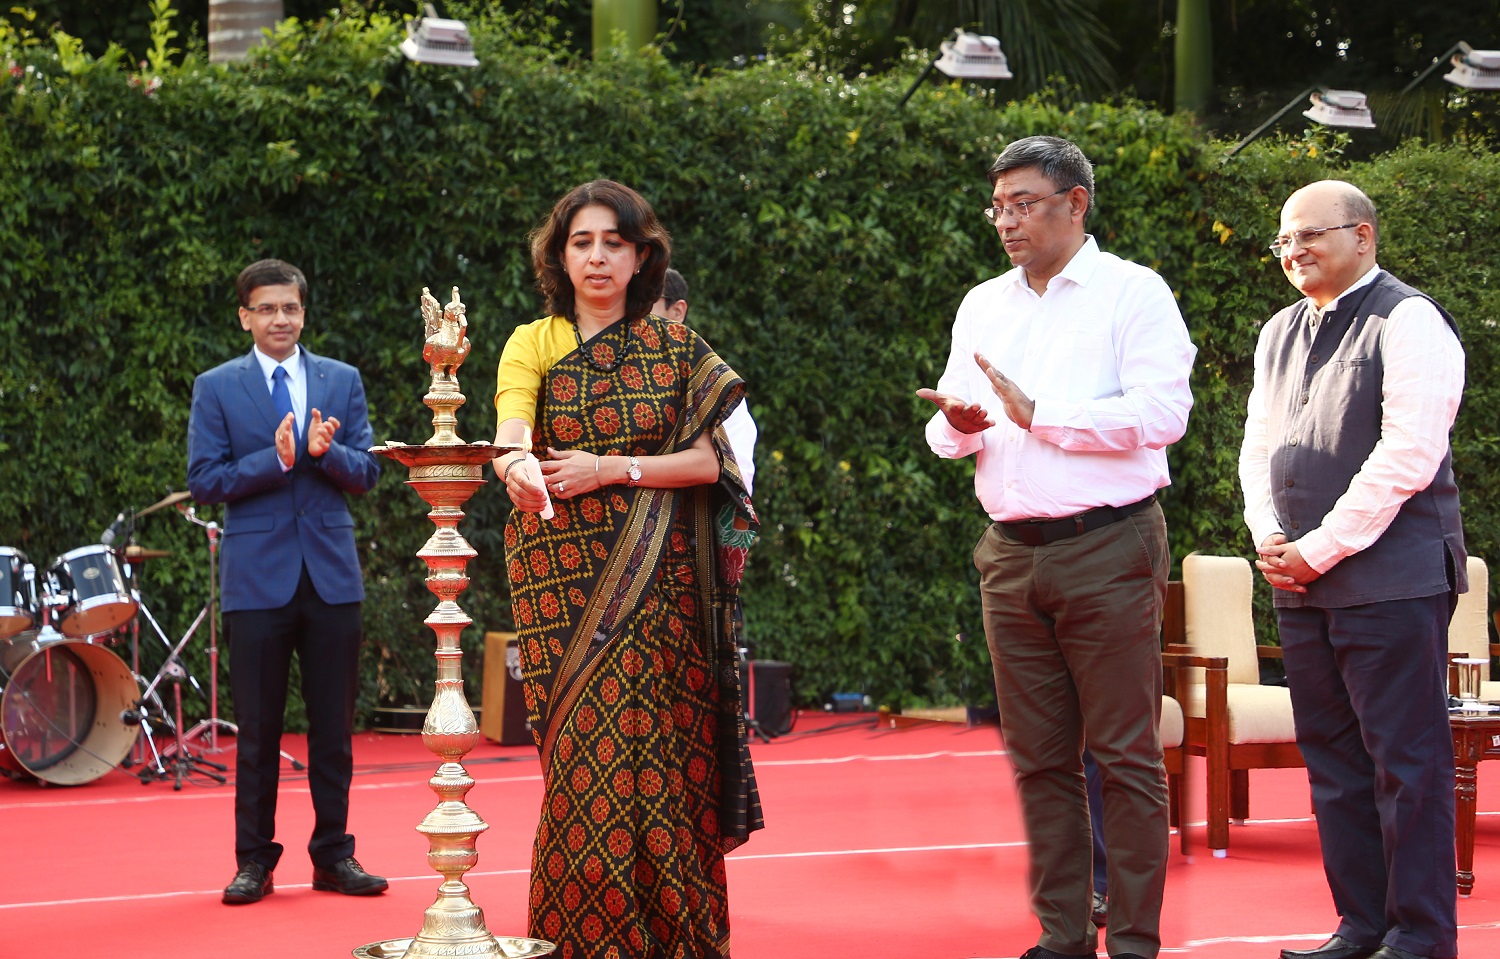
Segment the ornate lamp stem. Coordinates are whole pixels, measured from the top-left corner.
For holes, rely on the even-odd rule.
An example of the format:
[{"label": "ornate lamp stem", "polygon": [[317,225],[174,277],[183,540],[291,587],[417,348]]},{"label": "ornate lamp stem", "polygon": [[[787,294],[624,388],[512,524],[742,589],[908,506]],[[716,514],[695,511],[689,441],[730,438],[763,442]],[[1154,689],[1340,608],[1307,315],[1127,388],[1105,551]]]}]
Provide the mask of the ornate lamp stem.
[{"label": "ornate lamp stem", "polygon": [[436,301],[424,287],[421,304],[427,333],[423,353],[431,368],[431,386],[422,401],[433,411],[434,435],[419,447],[391,441],[371,451],[402,463],[409,470],[408,484],[433,508],[427,515],[437,529],[418,553],[428,567],[426,586],[440,601],[424,622],[436,633],[436,693],[423,725],[423,744],[442,761],[429,782],[439,801],[416,828],[429,840],[428,862],[443,878],[435,902],[425,910],[423,926],[415,938],[377,941],[353,950],[358,959],[450,959],[454,957],[492,957],[514,959],[551,954],[555,946],[542,940],[494,936],[486,927],[481,909],[472,902],[462,876],[477,864],[476,840],[489,827],[465,800],[474,783],[461,763],[463,757],[479,743],[479,729],[463,690],[461,633],[472,621],[455,600],[468,585],[467,563],[478,554],[457,530],[464,505],[484,481],[483,469],[502,449],[487,443],[465,443],[455,434],[457,408],[465,403],[456,372],[470,351],[465,310],[455,286],[452,301],[440,312]]}]

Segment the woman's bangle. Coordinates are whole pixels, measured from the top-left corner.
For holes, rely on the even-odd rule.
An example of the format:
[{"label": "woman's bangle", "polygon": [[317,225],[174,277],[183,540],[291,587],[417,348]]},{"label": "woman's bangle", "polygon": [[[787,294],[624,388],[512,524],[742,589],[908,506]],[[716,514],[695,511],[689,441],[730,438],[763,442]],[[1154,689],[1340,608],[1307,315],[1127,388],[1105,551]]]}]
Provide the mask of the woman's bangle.
[{"label": "woman's bangle", "polygon": [[602,489],[602,481],[600,478],[600,461],[601,457],[596,453],[595,466],[595,470],[596,480]]},{"label": "woman's bangle", "polygon": [[510,461],[505,468],[502,475],[502,482],[508,484],[509,473],[513,467],[520,463],[524,462],[524,455]]}]

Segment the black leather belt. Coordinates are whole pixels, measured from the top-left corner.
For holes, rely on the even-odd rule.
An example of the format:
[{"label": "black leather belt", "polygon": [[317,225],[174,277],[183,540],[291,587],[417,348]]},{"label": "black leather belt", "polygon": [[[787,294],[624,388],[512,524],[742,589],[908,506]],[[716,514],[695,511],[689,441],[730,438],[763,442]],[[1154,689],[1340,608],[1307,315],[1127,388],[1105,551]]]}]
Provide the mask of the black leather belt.
[{"label": "black leather belt", "polygon": [[1028,546],[1041,546],[1099,529],[1131,516],[1156,502],[1154,494],[1140,501],[1120,507],[1102,506],[1069,517],[1015,522],[997,522],[1003,534]]}]

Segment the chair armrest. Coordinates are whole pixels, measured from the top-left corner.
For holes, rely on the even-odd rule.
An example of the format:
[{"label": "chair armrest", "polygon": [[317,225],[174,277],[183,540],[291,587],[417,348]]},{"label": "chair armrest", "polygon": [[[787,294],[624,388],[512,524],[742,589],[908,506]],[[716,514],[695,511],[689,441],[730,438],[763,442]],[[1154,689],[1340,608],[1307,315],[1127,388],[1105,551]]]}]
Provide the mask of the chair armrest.
[{"label": "chair armrest", "polygon": [[1283,660],[1283,649],[1279,646],[1257,645],[1257,655],[1259,660]]},{"label": "chair armrest", "polygon": [[[1182,702],[1184,682],[1179,671],[1185,668],[1202,668],[1204,671],[1208,699],[1218,701],[1222,712],[1227,701],[1227,656],[1204,656],[1185,651],[1168,651],[1162,654],[1164,674],[1164,691],[1168,696]],[[1182,650],[1187,647],[1175,647]]]},{"label": "chair armrest", "polygon": [[1169,651],[1162,654],[1163,665],[1178,668],[1192,667],[1223,671],[1227,671],[1227,657],[1219,656],[1205,656],[1185,652]]}]

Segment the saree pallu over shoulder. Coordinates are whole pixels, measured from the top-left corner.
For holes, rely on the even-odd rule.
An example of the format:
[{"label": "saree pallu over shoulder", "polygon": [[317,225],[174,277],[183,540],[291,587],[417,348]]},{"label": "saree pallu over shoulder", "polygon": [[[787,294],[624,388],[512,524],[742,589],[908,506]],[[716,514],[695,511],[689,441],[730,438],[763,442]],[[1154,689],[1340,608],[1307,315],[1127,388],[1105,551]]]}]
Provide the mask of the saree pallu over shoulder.
[{"label": "saree pallu over shoulder", "polygon": [[553,520],[513,511],[505,531],[508,575],[523,664],[523,688],[547,787],[533,866],[532,933],[574,946],[577,956],[728,956],[728,917],[722,855],[762,825],[744,726],[737,662],[739,575],[757,522],[723,434],[722,421],[744,394],[740,378],[690,329],[649,317],[632,323],[629,349],[619,323],[552,365],[540,385],[534,439],[539,457],[547,448],[585,450],[598,455],[654,455],[684,450],[707,432],[724,463],[720,483],[683,489],[613,486],[555,502]]}]

